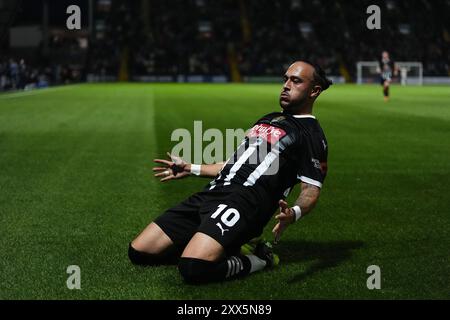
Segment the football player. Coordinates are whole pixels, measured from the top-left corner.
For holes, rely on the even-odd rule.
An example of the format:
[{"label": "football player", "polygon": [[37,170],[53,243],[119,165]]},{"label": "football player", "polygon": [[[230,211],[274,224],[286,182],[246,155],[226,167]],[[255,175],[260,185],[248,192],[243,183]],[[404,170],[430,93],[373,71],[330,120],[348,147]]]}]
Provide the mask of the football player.
[{"label": "football player", "polygon": [[[283,112],[273,112],[257,120],[233,155],[224,163],[204,165],[187,163],[173,156],[171,160],[155,159],[160,166],[154,168],[155,175],[165,181],[182,178],[193,175],[214,178],[203,190],[192,195],[182,202],[166,211],[144,229],[129,245],[129,259],[137,265],[156,265],[177,262],[180,273],[187,283],[202,283],[236,278],[276,265],[278,261],[268,243],[259,242],[245,252],[241,251],[242,246],[262,234],[264,228],[278,208],[277,223],[273,230],[276,242],[288,227],[309,213],[317,203],[327,171],[328,144],[318,120],[312,114],[314,102],[332,84],[318,64],[297,60],[285,72],[283,85],[279,100]],[[301,191],[294,205],[290,207],[285,199],[296,183],[301,183]]]}]

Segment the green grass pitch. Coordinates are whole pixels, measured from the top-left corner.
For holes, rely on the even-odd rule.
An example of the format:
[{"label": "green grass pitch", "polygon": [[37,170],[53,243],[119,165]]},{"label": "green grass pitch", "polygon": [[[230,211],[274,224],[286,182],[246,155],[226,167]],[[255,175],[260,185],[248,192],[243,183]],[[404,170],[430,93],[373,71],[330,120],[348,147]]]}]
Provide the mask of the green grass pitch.
[{"label": "green grass pitch", "polygon": [[[152,175],[153,158],[163,156],[174,144],[169,137],[175,128],[193,129],[193,120],[203,120],[203,128],[248,128],[262,115],[279,109],[277,100],[281,85],[133,84],[85,84],[21,93],[1,94],[0,100],[0,299],[299,299],[322,298],[366,299],[427,298],[448,299],[450,295],[450,217],[450,87],[392,87],[390,103],[384,103],[380,86],[335,85],[319,98],[315,110],[329,141],[329,172],[318,206],[312,214],[286,231],[276,250],[282,262],[278,268],[258,273],[241,280],[202,286],[184,285],[175,266],[145,268],[132,266],[127,259],[127,243],[162,211],[202,188],[209,180],[190,178],[161,185]],[[367,290],[367,268],[370,264],[381,267],[381,290]],[[68,290],[66,267],[77,264],[81,269],[81,290]],[[270,240],[274,219],[265,230],[265,237]],[[291,204],[297,194],[298,187],[290,198]]]}]

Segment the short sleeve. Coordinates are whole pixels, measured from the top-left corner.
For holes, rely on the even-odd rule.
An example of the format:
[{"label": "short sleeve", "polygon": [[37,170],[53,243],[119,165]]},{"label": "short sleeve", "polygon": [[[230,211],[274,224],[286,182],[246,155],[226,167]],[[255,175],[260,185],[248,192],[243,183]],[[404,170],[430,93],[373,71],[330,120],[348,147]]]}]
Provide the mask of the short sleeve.
[{"label": "short sleeve", "polygon": [[327,160],[328,148],[326,140],[324,139],[317,139],[321,141],[306,141],[302,146],[301,151],[300,163],[299,168],[297,174],[297,179],[303,182],[322,188],[327,172]]}]

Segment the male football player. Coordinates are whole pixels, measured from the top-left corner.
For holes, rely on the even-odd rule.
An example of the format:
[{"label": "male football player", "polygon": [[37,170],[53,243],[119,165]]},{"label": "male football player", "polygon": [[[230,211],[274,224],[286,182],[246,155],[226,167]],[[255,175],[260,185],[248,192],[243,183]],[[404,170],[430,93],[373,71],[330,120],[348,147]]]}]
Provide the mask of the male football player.
[{"label": "male football player", "polygon": [[[278,207],[280,211],[276,218],[278,222],[273,230],[277,242],[286,228],[310,212],[316,204],[327,172],[327,141],[318,121],[312,114],[313,103],[332,83],[318,65],[298,60],[290,66],[284,76],[284,83],[279,101],[283,111],[269,114],[260,118],[248,132],[244,140],[227,162],[207,165],[189,164],[176,157],[172,161],[156,159],[163,167],[154,168],[157,177],[162,177],[161,182],[193,175],[215,177],[205,188],[162,214],[146,227],[129,245],[129,258],[133,263],[141,265],[154,265],[178,262],[179,271],[187,283],[201,283],[238,278],[277,264],[275,257],[269,245],[261,242],[253,250],[243,254],[239,248],[260,235]],[[285,198],[296,183],[301,183],[301,192],[293,207],[289,207]],[[261,154],[260,149],[266,151]]]},{"label": "male football player", "polygon": [[387,51],[383,51],[382,54],[381,58],[379,62],[379,66],[377,67],[377,71],[380,76],[380,82],[383,87],[383,91],[384,97],[385,102],[389,101],[389,87],[392,81],[392,75],[397,76],[398,70],[394,62],[390,58],[389,54]]}]

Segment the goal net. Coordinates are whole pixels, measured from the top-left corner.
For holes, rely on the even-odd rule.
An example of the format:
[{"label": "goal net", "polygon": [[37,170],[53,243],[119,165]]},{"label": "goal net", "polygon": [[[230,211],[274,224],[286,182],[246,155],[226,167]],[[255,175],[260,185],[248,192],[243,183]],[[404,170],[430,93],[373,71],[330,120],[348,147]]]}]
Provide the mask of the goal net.
[{"label": "goal net", "polygon": [[[423,67],[421,62],[395,62],[398,69],[398,73],[397,76],[393,76],[393,82],[399,83],[403,85],[423,85]],[[356,63],[357,71],[357,84],[370,83],[380,83],[380,75],[376,72],[379,65],[378,61],[360,61]]]}]

